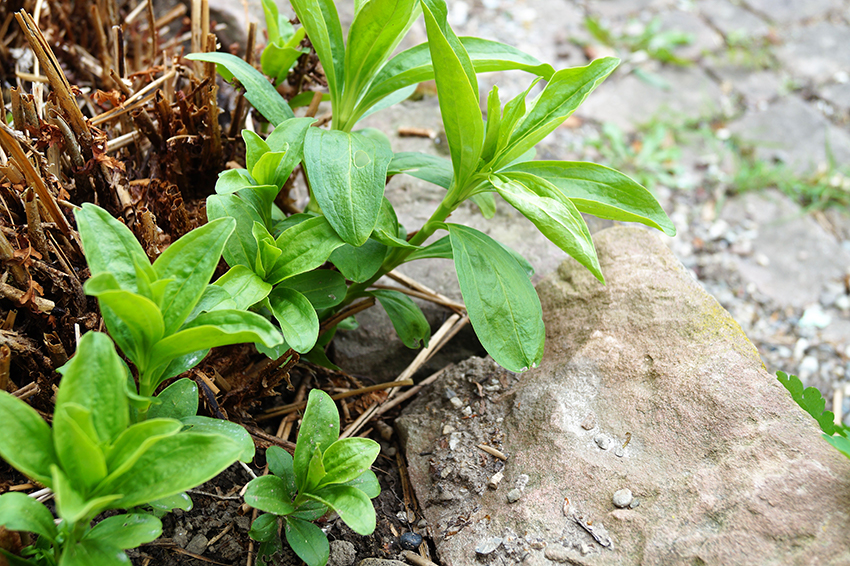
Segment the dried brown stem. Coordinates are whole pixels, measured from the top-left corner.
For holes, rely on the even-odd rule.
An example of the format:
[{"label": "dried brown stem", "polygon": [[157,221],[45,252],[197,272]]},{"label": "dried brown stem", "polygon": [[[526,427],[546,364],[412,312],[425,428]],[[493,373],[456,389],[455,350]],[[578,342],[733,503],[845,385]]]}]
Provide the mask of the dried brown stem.
[{"label": "dried brown stem", "polygon": [[29,278],[23,267],[17,261],[15,257],[15,249],[9,241],[4,233],[0,230],[0,260],[4,262],[8,266],[12,273],[14,279],[20,286],[28,286]]},{"label": "dried brown stem", "polygon": [[30,187],[24,192],[25,212],[27,219],[27,232],[30,242],[46,261],[49,257],[49,248],[47,244],[47,240],[41,224],[41,219],[38,208],[38,202],[34,193]]},{"label": "dried brown stem", "polygon": [[0,391],[12,392],[18,389],[16,385],[11,380],[9,375],[11,358],[11,349],[6,345],[0,345]]},{"label": "dried brown stem", "polygon": [[[348,391],[331,396],[334,401],[365,394],[386,389],[413,385],[414,382],[410,379],[401,380],[368,386]],[[272,409],[255,418],[259,422],[291,413],[306,408],[307,402],[303,400],[302,402],[294,403]]]},{"label": "dried brown stem", "polygon": [[345,319],[371,307],[375,304],[376,300],[373,296],[359,302],[350,305],[338,313],[333,317],[322,323],[320,330],[320,335],[330,328],[332,328],[340,322]]}]

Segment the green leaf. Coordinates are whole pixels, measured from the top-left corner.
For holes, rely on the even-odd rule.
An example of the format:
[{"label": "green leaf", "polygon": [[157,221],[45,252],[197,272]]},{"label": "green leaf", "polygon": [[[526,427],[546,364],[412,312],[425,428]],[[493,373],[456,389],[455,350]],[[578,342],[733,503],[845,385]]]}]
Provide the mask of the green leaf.
[{"label": "green leaf", "polygon": [[235,309],[243,310],[247,309],[267,296],[272,291],[272,285],[264,281],[259,277],[250,269],[243,265],[238,265],[233,267],[213,284],[226,290],[236,303]]},{"label": "green leaf", "polygon": [[496,170],[507,165],[546,137],[566,120],[598,85],[620,64],[618,58],[606,57],[595,60],[585,67],[577,67],[560,70],[553,75],[541,94],[537,97],[533,105],[513,131],[507,147],[497,158],[494,166]]},{"label": "green leaf", "polygon": [[[250,171],[253,178],[256,179],[253,175],[253,171],[257,164],[263,156],[271,151],[268,143],[256,133],[245,128],[242,132],[242,136],[246,149],[246,161],[247,171]],[[251,184],[263,184],[262,182]]]},{"label": "green leaf", "polygon": [[66,546],[58,562],[58,566],[127,566],[131,564],[129,559],[125,553],[110,542],[97,539],[87,539],[75,544],[70,544]]},{"label": "green leaf", "polygon": [[0,391],[0,422],[4,423],[4,434],[0,436],[0,456],[13,467],[29,478],[33,479],[46,486],[52,486],[50,467],[58,465],[58,459],[54,448],[51,430],[37,412],[24,402],[10,395],[4,391]]},{"label": "green leaf", "polygon": [[344,244],[324,216],[318,216],[309,218],[297,224],[286,229],[275,241],[276,246],[283,252],[266,276],[266,281],[274,285],[289,277],[307,272],[320,266],[326,262],[333,251]]},{"label": "green leaf", "polygon": [[296,511],[290,516],[309,521],[316,521],[328,512],[328,507],[325,505],[313,500],[308,500],[297,507]]},{"label": "green leaf", "polygon": [[197,384],[193,380],[186,378],[182,378],[169,385],[157,397],[159,404],[152,405],[148,413],[148,418],[158,418],[180,420],[197,415],[199,403],[198,390]]},{"label": "green leaf", "polygon": [[[112,443],[129,425],[129,407],[125,391],[126,370],[109,337],[102,333],[88,332],[80,339],[75,356],[57,371],[63,375],[57,396],[57,409],[68,403],[73,403],[86,408],[91,412],[92,421],[99,438],[99,443]],[[33,436],[21,436],[17,438],[27,438],[31,443]]]},{"label": "green leaf", "polygon": [[402,247],[414,250],[418,247],[408,243],[404,238],[399,236],[399,225],[396,213],[392,205],[388,199],[384,197],[376,225],[372,235],[372,238],[387,246],[394,247]]},{"label": "green leaf", "polygon": [[226,420],[201,416],[190,416],[182,418],[182,421],[187,431],[199,432],[207,434],[217,434],[226,437],[241,446],[242,451],[238,459],[244,462],[249,463],[253,460],[255,452],[255,446],[251,437],[244,427],[232,422]]},{"label": "green leaf", "polygon": [[368,293],[377,298],[387,313],[398,335],[407,348],[417,349],[422,346],[428,346],[431,333],[430,326],[420,308],[407,296],[399,292],[390,290],[375,290]]},{"label": "green leaf", "polygon": [[318,389],[314,389],[309,392],[308,401],[298,436],[293,463],[298,488],[301,490],[308,471],[309,464],[315,450],[319,449],[322,453],[334,442],[339,438],[339,417],[335,403],[328,394]]},{"label": "green leaf", "polygon": [[207,198],[207,214],[209,219],[232,218],[236,220],[236,229],[227,242],[223,251],[224,260],[231,266],[242,265],[254,269],[257,256],[257,243],[252,231],[254,222],[263,223],[263,219],[259,212],[234,193],[226,195],[212,195]]},{"label": "green leaf", "polygon": [[534,175],[544,179],[559,189],[563,196],[572,201],[580,212],[592,214],[600,218],[631,222],[638,222],[662,231],[669,236],[676,235],[676,229],[651,192],[627,176],[617,171],[597,164],[581,162],[547,161],[531,161],[510,166],[501,172],[507,174],[518,172]]},{"label": "green leaf", "polygon": [[495,200],[491,192],[482,192],[484,193],[473,194],[470,198],[478,207],[483,216],[487,219],[491,219],[495,216],[496,208]]},{"label": "green leaf", "polygon": [[162,534],[162,522],[151,514],[135,514],[122,514],[107,518],[97,524],[83,536],[82,541],[101,541],[105,544],[122,549],[131,549],[155,540]]},{"label": "green leaf", "polygon": [[498,86],[494,85],[488,95],[487,104],[487,115],[485,135],[482,152],[482,158],[485,162],[489,162],[495,154],[498,144],[499,134],[501,122],[501,104],[499,95]]},{"label": "green leaf", "polygon": [[318,337],[319,327],[319,322],[317,314],[313,306],[306,297],[294,289],[278,286],[269,294],[267,304],[273,315],[280,325],[285,339],[292,349],[300,353],[307,353],[313,348]]},{"label": "green leaf", "polygon": [[[136,281],[136,265],[150,266],[150,262],[142,247],[128,228],[100,207],[89,203],[84,203],[81,209],[75,210],[75,217],[86,258],[92,277],[104,272],[112,272],[121,288],[133,292],[139,292]],[[155,279],[151,270],[151,279]]]},{"label": "green leaf", "polygon": [[304,150],[304,162],[314,197],[328,221],[343,241],[355,246],[360,246],[367,240],[374,229],[381,206],[389,163],[393,159],[390,147],[362,134],[312,128],[306,134]]},{"label": "green leaf", "polygon": [[[215,186],[215,192],[218,194],[230,194],[249,187],[252,187],[257,184],[251,177],[247,169],[229,169],[219,173]],[[245,132],[250,130],[242,130]]]},{"label": "green leaf", "polygon": [[[359,103],[355,116],[365,112],[383,98],[400,89],[433,79],[434,75],[428,43],[423,43],[400,53],[388,61],[380,70]],[[522,70],[547,79],[555,72],[551,65],[545,64],[515,48],[498,42],[474,37],[462,37],[458,38],[469,55],[476,73],[511,70]]]},{"label": "green leaf", "polygon": [[322,481],[326,474],[323,465],[321,449],[316,448],[310,460],[308,467],[307,475],[303,482],[300,491],[306,494],[312,492]]},{"label": "green leaf", "polygon": [[417,4],[415,0],[368,0],[357,13],[349,29],[347,47],[345,52],[344,99],[349,105],[346,110],[353,110],[354,104],[363,93],[364,89],[370,82],[378,69],[395,49],[410,27],[416,13],[414,9]]},{"label": "green leaf", "polygon": [[542,356],[545,333],[540,302],[533,285],[521,266],[501,245],[484,234],[471,228],[454,224],[448,224],[456,269],[461,291],[473,328],[485,349],[497,363],[511,371],[522,372],[538,364]]},{"label": "green leaf", "polygon": [[300,22],[307,31],[308,36],[318,56],[328,83],[328,87],[335,105],[339,101],[343,87],[345,52],[342,29],[334,2],[330,0],[292,0],[291,4]]},{"label": "green leaf", "polygon": [[355,532],[362,535],[368,535],[374,532],[376,524],[376,515],[372,504],[368,496],[363,492],[353,487],[341,485],[327,485],[315,493],[308,493],[307,496],[328,506],[338,513],[341,519]]},{"label": "green leaf", "polygon": [[293,464],[293,456],[288,452],[277,446],[271,446],[266,452],[266,458],[270,472],[282,480],[287,493],[291,499],[295,497],[296,493],[296,485],[295,474]]},{"label": "green leaf", "polygon": [[558,190],[539,177],[525,174],[516,174],[507,179],[494,175],[489,179],[503,198],[533,223],[547,238],[593,273],[600,281],[604,280],[589,230],[580,213],[569,200],[552,198]]},{"label": "green leaf", "polygon": [[166,335],[171,334],[181,326],[200,299],[214,272],[226,243],[236,226],[236,221],[229,219],[217,219],[191,231],[170,245],[154,262],[153,267],[159,279],[173,279],[166,289],[161,306]]},{"label": "green leaf", "polygon": [[290,500],[290,493],[282,479],[275,475],[266,475],[252,479],[248,484],[243,498],[247,504],[256,509],[277,515],[284,516],[296,511]]},{"label": "green leaf", "polygon": [[364,492],[369,499],[373,499],[379,495],[381,490],[377,477],[373,471],[366,469],[361,475],[354,479],[349,481],[344,484],[358,489]]},{"label": "green leaf", "polygon": [[414,84],[398,90],[380,100],[363,113],[357,112],[359,116],[358,122],[375,113],[404,101],[411,97],[416,91],[418,85]]},{"label": "green leaf", "polygon": [[449,236],[444,236],[431,244],[413,252],[407,257],[406,261],[412,261],[420,259],[434,258],[449,259],[453,259],[453,254],[450,241]]},{"label": "green leaf", "polygon": [[796,403],[816,420],[823,432],[830,436],[837,433],[844,435],[843,427],[835,426],[835,415],[830,411],[825,410],[826,402],[822,397],[818,389],[814,387],[803,388],[802,382],[795,376],[779,371],[777,374],[777,378],[782,385],[787,389]]},{"label": "green leaf", "polygon": [[318,269],[309,272],[300,274],[283,280],[278,286],[293,289],[304,295],[311,303],[316,311],[336,306],[344,300],[347,289],[344,276],[338,272],[327,269]]},{"label": "green leaf", "polygon": [[186,59],[216,63],[227,69],[245,88],[245,97],[272,125],[277,125],[294,116],[290,107],[263,75],[242,59],[228,53],[216,52],[214,53],[193,53],[185,56]]},{"label": "green leaf", "polygon": [[71,524],[85,520],[87,522],[92,520],[96,515],[105,510],[122,496],[114,494],[96,495],[86,498],[73,486],[68,478],[57,465],[52,465],[51,470],[52,482],[51,487],[54,492],[56,504],[56,512],[59,517]]},{"label": "green leaf", "polygon": [[451,162],[438,156],[417,152],[401,152],[395,154],[388,168],[388,175],[393,175],[404,173],[447,189],[451,186],[453,175]]},{"label": "green leaf", "polygon": [[135,424],[126,429],[116,440],[106,454],[107,467],[110,473],[115,472],[120,467],[133,462],[147,449],[146,443],[154,443],[158,438],[177,434],[182,428],[182,422],[173,419],[151,418],[149,412],[147,420]]},{"label": "green leaf", "polygon": [[110,475],[96,490],[95,495],[106,493],[124,495],[113,504],[113,508],[128,508],[180,493],[206,482],[237,460],[244,449],[241,445],[220,435],[206,434],[191,432],[182,432],[178,434],[158,439],[123,473],[117,476]]},{"label": "green leaf", "polygon": [[[122,351],[140,368],[146,368],[147,356],[153,347],[163,336],[165,331],[163,319],[160,309],[153,301],[139,294],[124,290],[106,291],[94,293],[89,286],[88,294],[96,296],[102,311],[110,312],[104,319]],[[117,331],[115,321],[113,317],[117,317],[123,323],[121,331]]]},{"label": "green leaf", "polygon": [[334,264],[347,279],[359,283],[368,280],[379,270],[386,256],[388,250],[387,246],[373,239],[368,239],[364,245],[357,247],[346,244],[335,250],[329,257],[329,261]]},{"label": "green leaf", "polygon": [[285,534],[287,542],[294,552],[309,566],[323,566],[327,563],[329,555],[329,544],[326,536],[320,528],[310,522],[295,517],[287,516],[285,520]]},{"label": "green leaf", "polygon": [[190,511],[193,507],[193,502],[187,493],[183,492],[178,494],[154,500],[147,503],[149,505],[154,509],[168,513],[178,509],[185,511]]},{"label": "green leaf", "polygon": [[442,118],[451,155],[455,183],[462,186],[467,179],[477,168],[484,138],[484,125],[479,106],[477,80],[468,54],[446,22],[447,10],[443,0],[422,0],[423,9],[432,60],[440,61],[440,65],[435,67],[434,72]]},{"label": "green leaf", "polygon": [[267,346],[272,347],[281,342],[282,337],[275,327],[262,316],[251,312],[231,310],[218,310],[206,313],[202,313],[178,332],[163,339],[155,346],[151,355],[151,367],[156,367],[180,356],[191,353],[199,348],[209,348],[242,343],[262,342]]},{"label": "green leaf", "polygon": [[79,418],[86,417],[91,424],[91,413],[86,409],[73,403],[66,403],[55,410],[53,424],[53,433],[54,445],[58,459],[64,471],[75,488],[84,493],[88,492],[108,474],[104,455],[98,446],[95,440],[90,437],[71,415],[73,413]]},{"label": "green leaf", "polygon": [[267,513],[259,516],[252,523],[248,534],[253,540],[261,542],[270,542],[278,538],[278,515]]},{"label": "green leaf", "polygon": [[19,492],[8,492],[0,496],[0,525],[11,531],[21,531],[34,533],[54,541],[57,536],[57,531],[52,514],[44,505],[33,498]]},{"label": "green leaf", "polygon": [[327,448],[323,455],[323,466],[326,474],[319,485],[340,484],[351,481],[359,477],[370,467],[377,457],[380,451],[380,445],[373,440],[365,438],[344,438],[336,441]]}]

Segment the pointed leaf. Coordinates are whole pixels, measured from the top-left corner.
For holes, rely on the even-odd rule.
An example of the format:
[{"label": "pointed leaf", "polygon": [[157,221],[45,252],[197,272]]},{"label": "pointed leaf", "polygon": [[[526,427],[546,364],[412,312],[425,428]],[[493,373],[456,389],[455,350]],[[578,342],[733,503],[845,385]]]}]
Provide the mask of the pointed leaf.
[{"label": "pointed leaf", "polygon": [[580,213],[568,199],[560,200],[549,197],[554,187],[547,187],[548,183],[541,179],[532,175],[516,174],[509,179],[491,175],[490,181],[504,199],[527,218],[550,240],[593,273],[600,281],[604,282],[589,230]]},{"label": "pointed leaf", "polygon": [[354,479],[349,481],[344,484],[358,489],[364,492],[369,499],[373,499],[379,495],[381,491],[380,484],[375,473],[371,470],[365,470],[361,475]]},{"label": "pointed leaf", "polygon": [[[252,523],[248,534],[253,540],[261,542],[270,542],[278,539],[278,516],[270,513],[266,513],[258,516]],[[257,563],[262,564],[262,562]]]},{"label": "pointed leaf", "polygon": [[199,404],[198,389],[197,385],[192,379],[182,378],[169,385],[156,397],[160,403],[151,406],[148,413],[148,418],[155,418],[181,420],[188,417],[194,417],[197,413]]},{"label": "pointed leaf", "polygon": [[106,544],[122,549],[130,549],[156,540],[162,533],[162,523],[158,518],[152,515],[135,513],[118,515],[107,518],[100,522],[84,535],[82,541],[101,541]]},{"label": "pointed leaf", "polygon": [[451,186],[453,175],[451,162],[441,157],[417,152],[401,152],[395,154],[388,168],[388,175],[393,175],[404,173],[447,189]]},{"label": "pointed leaf", "polygon": [[330,0],[292,0],[291,4],[300,22],[307,31],[308,36],[318,56],[327,79],[329,90],[334,101],[339,101],[343,86],[345,51],[342,29],[334,2]]},{"label": "pointed leaf", "polygon": [[364,245],[357,247],[346,244],[335,250],[328,259],[334,264],[347,279],[359,283],[368,280],[380,269],[388,251],[387,246],[373,239],[368,239]]},{"label": "pointed leaf", "polygon": [[676,235],[676,229],[652,193],[636,182],[622,173],[597,164],[580,162],[546,161],[531,161],[509,166],[503,173],[520,172],[534,175],[544,179],[558,188],[565,198],[570,199],[579,211],[605,219],[632,222],[639,222],[658,229],[670,236]]},{"label": "pointed leaf", "polygon": [[213,274],[225,245],[236,226],[236,220],[223,218],[212,221],[205,225],[191,231],[170,245],[154,262],[153,267],[160,279],[173,279],[165,291],[161,307],[166,334],[171,334],[184,322],[200,299]]},{"label": "pointed leaf", "polygon": [[246,503],[258,510],[283,516],[296,511],[290,500],[290,494],[283,480],[275,475],[267,475],[255,478],[250,481],[243,497]]},{"label": "pointed leaf", "polygon": [[387,313],[399,337],[406,347],[414,349],[422,346],[427,347],[429,342],[431,332],[429,323],[420,309],[409,297],[399,292],[390,290],[377,290],[368,292],[377,298]]},{"label": "pointed leaf", "polygon": [[80,491],[84,493],[90,490],[108,474],[104,455],[98,446],[95,440],[90,437],[71,415],[75,412],[78,418],[87,417],[91,422],[91,413],[86,409],[73,403],[66,403],[55,411],[53,425],[53,438],[57,456],[62,467],[71,483]]},{"label": "pointed leaf", "polygon": [[338,272],[327,269],[318,269],[309,272],[300,274],[283,280],[278,286],[293,289],[304,295],[310,302],[315,310],[319,310],[334,307],[344,300],[347,289],[344,276]]},{"label": "pointed leaf", "polygon": [[254,269],[257,256],[257,243],[252,232],[254,222],[263,222],[262,216],[251,206],[235,194],[213,195],[207,198],[207,214],[210,221],[222,218],[232,218],[236,220],[236,229],[228,240],[223,252],[224,258],[229,266],[242,265]]},{"label": "pointed leaf", "polygon": [[97,539],[83,540],[76,544],[67,544],[57,566],[130,566],[130,561],[126,554],[108,541]]},{"label": "pointed leaf", "polygon": [[231,297],[237,302],[235,308],[241,310],[245,310],[265,298],[272,291],[272,286],[264,281],[259,277],[250,269],[243,265],[238,265],[233,267],[213,284],[222,288],[228,292]]},{"label": "pointed leaf", "polygon": [[313,348],[318,337],[319,327],[319,321],[315,309],[306,297],[294,289],[278,286],[268,295],[268,305],[273,315],[280,325],[283,332],[284,338],[291,348],[300,353],[307,353]]},{"label": "pointed leaf", "polygon": [[[124,290],[108,291],[100,292],[96,294],[89,289],[89,294],[96,296],[102,310],[108,309],[112,315],[120,319],[123,324],[123,332],[115,332],[115,337],[124,353],[140,368],[146,368],[146,359],[154,344],[164,336],[164,323],[160,309],[153,301],[139,294]],[[111,331],[116,330],[112,317],[108,316],[104,321],[108,323],[113,322],[107,329]],[[130,337],[129,344],[125,338]]]},{"label": "pointed leaf", "polygon": [[377,457],[380,451],[380,445],[373,440],[365,438],[343,438],[330,445],[324,453],[322,462],[326,474],[319,485],[340,484],[351,481],[359,477],[370,467]]},{"label": "pointed leaf", "polygon": [[360,246],[366,241],[374,228],[380,210],[386,179],[388,166],[392,158],[392,152],[388,146],[362,134],[311,128],[306,135],[304,150],[304,162],[314,197],[331,225],[343,241],[355,246]]},{"label": "pointed leaf", "polygon": [[312,523],[295,517],[287,516],[285,522],[285,534],[287,542],[294,552],[309,566],[323,566],[327,563],[329,555],[329,545],[327,537],[321,529]]},{"label": "pointed leaf", "polygon": [[293,456],[288,452],[277,446],[271,446],[266,452],[266,458],[270,472],[282,480],[285,488],[291,499],[296,495],[296,485],[295,474],[293,464]]},{"label": "pointed leaf", "polygon": [[194,415],[182,418],[182,422],[187,431],[199,432],[207,434],[217,434],[226,437],[241,446],[242,451],[238,458],[244,462],[249,463],[253,460],[255,452],[255,446],[251,437],[245,428],[233,422],[221,419]]},{"label": "pointed leaf", "polygon": [[34,533],[52,540],[56,539],[57,531],[53,516],[44,504],[40,503],[36,499],[19,492],[8,492],[0,496],[0,525],[10,531],[21,531]]},{"label": "pointed leaf", "polygon": [[339,438],[339,415],[335,404],[328,394],[318,389],[314,389],[309,392],[308,401],[298,436],[293,463],[299,490],[300,490],[307,475],[309,465],[315,450],[319,449],[322,453],[334,442]]},{"label": "pointed leaf", "polygon": [[271,124],[277,125],[295,116],[290,107],[263,75],[242,59],[229,53],[219,52],[212,53],[194,53],[184,56],[188,59],[215,63],[222,66],[245,87],[245,97]]},{"label": "pointed leaf", "polygon": [[139,456],[146,450],[144,443],[152,439],[177,434],[182,428],[182,422],[172,419],[150,418],[150,414],[148,419],[130,426],[118,437],[106,454],[107,467],[110,473],[114,472],[121,466]]},{"label": "pointed leaf", "polygon": [[501,245],[482,233],[468,227],[448,223],[456,270],[463,298],[469,314],[470,321],[483,346],[496,362],[510,371],[521,372],[537,365],[542,357],[545,333],[540,302],[533,285],[520,265]]}]

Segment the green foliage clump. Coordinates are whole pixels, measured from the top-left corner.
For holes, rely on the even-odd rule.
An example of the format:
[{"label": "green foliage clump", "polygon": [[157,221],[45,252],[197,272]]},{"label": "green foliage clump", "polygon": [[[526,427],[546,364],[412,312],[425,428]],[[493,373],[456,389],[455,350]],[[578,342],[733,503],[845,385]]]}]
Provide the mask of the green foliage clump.
[{"label": "green foliage clump", "polygon": [[825,401],[816,387],[803,388],[802,383],[797,376],[789,375],[780,371],[777,375],[778,380],[790,393],[794,401],[817,421],[823,433],[823,438],[850,459],[850,440],[848,436],[849,428],[842,424],[835,424],[835,415],[830,411],[825,410]]}]

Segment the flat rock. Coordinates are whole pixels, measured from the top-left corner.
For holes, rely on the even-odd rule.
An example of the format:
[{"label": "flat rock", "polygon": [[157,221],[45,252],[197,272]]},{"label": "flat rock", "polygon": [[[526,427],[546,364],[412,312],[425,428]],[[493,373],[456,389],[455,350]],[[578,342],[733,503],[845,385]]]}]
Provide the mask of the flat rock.
[{"label": "flat rock", "polygon": [[762,111],[746,113],[743,117],[729,125],[730,132],[745,143],[754,145],[757,158],[768,161],[782,161],[799,172],[810,172],[819,165],[827,163],[827,147],[831,151],[838,164],[850,161],[850,135],[846,130],[833,126],[820,112],[796,96],[790,95],[780,99]]},{"label": "flat rock", "polygon": [[[696,283],[657,236],[637,228],[616,227],[597,234],[596,244],[607,285],[603,286],[571,259],[538,286],[547,329],[546,353],[540,367],[520,376],[499,368],[490,359],[471,359],[455,367],[416,399],[397,421],[408,459],[410,477],[441,560],[447,566],[476,564],[475,548],[494,537],[503,541],[488,557],[488,563],[542,565],[557,562],[588,566],[698,564],[775,565],[834,565],[850,563],[846,534],[850,528],[850,462],[821,439],[816,423],[796,405],[774,377],[766,373],[757,352],[728,313]],[[641,503],[636,508],[615,509],[611,494],[627,487]],[[463,419],[446,399],[447,386],[473,408],[475,417]],[[520,502],[507,504],[505,494],[523,474],[528,476]],[[477,446],[486,443],[507,455],[507,461],[496,460]],[[487,479],[501,469],[505,478],[497,490],[486,488]],[[594,438],[609,438],[608,450],[601,449]],[[442,430],[451,423],[452,449]],[[581,424],[595,422],[589,431]]]},{"label": "flat rock", "polygon": [[733,3],[728,0],[705,0],[698,3],[700,12],[725,36],[739,41],[763,37],[769,33],[770,29],[768,23],[755,14],[741,6]]},{"label": "flat rock", "polygon": [[781,63],[795,75],[819,83],[825,82],[841,71],[846,71],[850,66],[850,27],[822,21],[812,26],[794,30],[785,39],[785,43],[777,49],[776,54]]},{"label": "flat rock", "polygon": [[842,9],[842,0],[747,0],[747,4],[754,10],[759,12],[770,20],[780,24],[789,24],[826,15],[830,11]]},{"label": "flat rock", "polygon": [[696,59],[708,52],[712,52],[723,47],[724,43],[723,37],[694,12],[678,10],[664,11],[659,17],[662,24],[662,29],[666,31],[672,31],[690,34],[692,40],[690,44],[678,47],[675,51],[676,55],[688,59]]},{"label": "flat rock", "polygon": [[843,278],[850,263],[850,253],[811,216],[802,212],[801,207],[774,189],[759,193],[749,193],[729,200],[721,213],[721,218],[731,224],[744,225],[759,232],[753,240],[753,253],[747,257],[735,256],[734,260],[745,282],[755,284],[760,291],[781,305],[800,308],[817,302],[824,287],[832,281],[839,281]]}]

